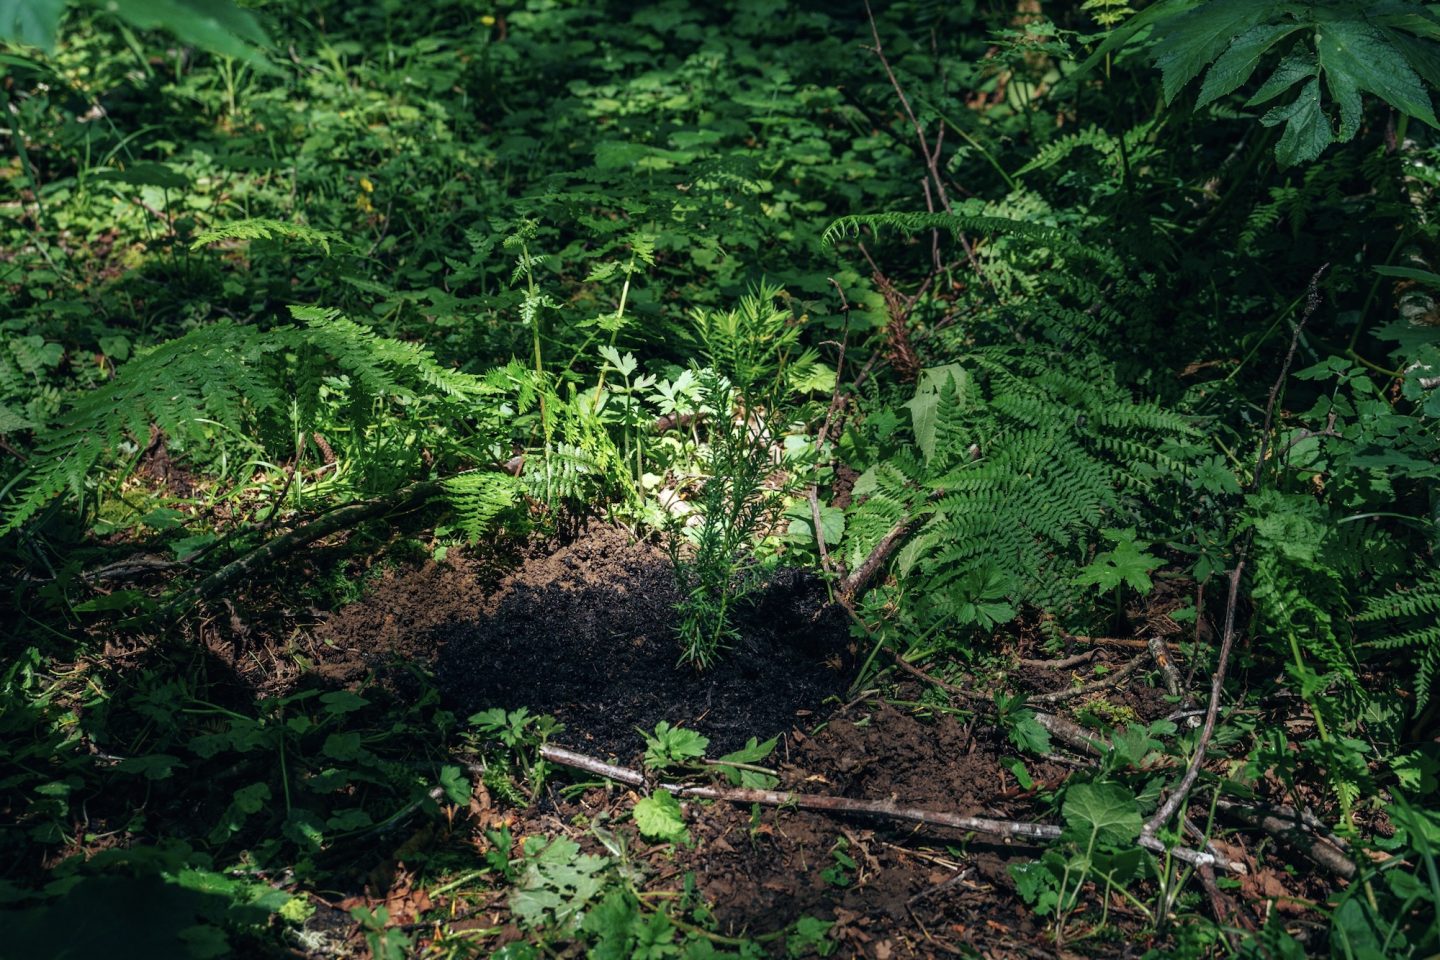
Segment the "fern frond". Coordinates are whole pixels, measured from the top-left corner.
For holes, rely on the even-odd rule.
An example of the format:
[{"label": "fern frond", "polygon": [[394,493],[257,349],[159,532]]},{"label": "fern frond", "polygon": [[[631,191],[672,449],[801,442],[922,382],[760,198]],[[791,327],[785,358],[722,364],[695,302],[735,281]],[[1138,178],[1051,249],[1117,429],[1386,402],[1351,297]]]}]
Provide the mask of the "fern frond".
[{"label": "fern frond", "polygon": [[503,472],[485,471],[473,471],[446,478],[442,483],[445,500],[455,512],[457,523],[472,544],[492,528],[496,519],[516,504],[525,490],[519,479]]},{"label": "fern frond", "polygon": [[339,236],[304,225],[294,224],[268,218],[250,218],[224,224],[199,232],[191,244],[191,249],[195,250],[205,246],[230,240],[248,240],[281,238],[295,241],[306,245],[319,247],[327,257],[331,251],[331,244],[341,242]]}]

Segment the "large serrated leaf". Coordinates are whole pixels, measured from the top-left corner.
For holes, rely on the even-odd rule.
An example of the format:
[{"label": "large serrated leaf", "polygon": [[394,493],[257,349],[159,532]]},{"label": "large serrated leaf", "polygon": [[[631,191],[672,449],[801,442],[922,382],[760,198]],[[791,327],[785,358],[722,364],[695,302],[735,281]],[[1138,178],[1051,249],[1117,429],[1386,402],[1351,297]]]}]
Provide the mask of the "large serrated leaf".
[{"label": "large serrated leaf", "polygon": [[1316,48],[1320,66],[1325,73],[1328,85],[1340,104],[1342,113],[1341,139],[1348,139],[1358,127],[1358,91],[1363,90],[1375,94],[1398,110],[1438,127],[1430,98],[1420,78],[1407,62],[1403,54],[1375,28],[1361,21],[1336,19],[1319,25],[1316,32]]},{"label": "large serrated leaf", "polygon": [[1133,842],[1140,833],[1142,822],[1135,796],[1122,785],[1108,783],[1092,783],[1073,786],[1068,792],[1061,812],[1068,827],[1082,842],[1090,838],[1100,845],[1119,847]]},{"label": "large serrated leaf", "polygon": [[1194,9],[1164,21],[1156,27],[1156,61],[1162,72],[1164,99],[1169,102],[1237,37],[1267,19],[1277,11],[1277,4],[1264,0],[1213,0]]},{"label": "large serrated leaf", "polygon": [[112,13],[142,29],[163,29],[172,33],[180,40],[217,54],[241,60],[259,71],[273,73],[279,72],[259,55],[255,45],[264,45],[270,41],[252,14],[229,0],[113,0],[103,6]]},{"label": "large serrated leaf", "polygon": [[1303,28],[1301,24],[1261,24],[1238,36],[1207,72],[1196,105],[1197,109],[1236,90],[1249,79],[1266,53],[1279,41]]},{"label": "large serrated leaf", "polygon": [[1302,80],[1317,76],[1318,68],[1312,53],[1308,52],[1287,57],[1281,61],[1272,74],[1246,103],[1247,106],[1255,106],[1266,102],[1280,95]]},{"label": "large serrated leaf", "polygon": [[1287,124],[1276,147],[1276,158],[1283,167],[1315,159],[1334,141],[1334,136],[1328,119],[1321,108],[1320,83],[1316,77],[1302,87],[1298,95],[1291,103],[1272,109],[1260,120],[1266,127]]}]

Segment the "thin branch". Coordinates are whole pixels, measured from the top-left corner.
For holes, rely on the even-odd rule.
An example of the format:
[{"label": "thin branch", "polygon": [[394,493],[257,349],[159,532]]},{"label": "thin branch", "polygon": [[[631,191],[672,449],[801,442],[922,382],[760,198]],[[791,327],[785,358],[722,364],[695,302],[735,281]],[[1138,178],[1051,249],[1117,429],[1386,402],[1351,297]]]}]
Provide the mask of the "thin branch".
[{"label": "thin branch", "polygon": [[1031,696],[1027,700],[1032,703],[1057,703],[1116,686],[1137,669],[1149,657],[1142,656],[1134,658],[1105,677],[1070,689]]},{"label": "thin branch", "polygon": [[[1250,541],[1246,540],[1239,549],[1236,564],[1229,577],[1221,645],[1211,684],[1211,690],[1203,725],[1189,764],[1179,783],[1142,829],[1142,837],[1152,837],[1183,805],[1196,783],[1217,723],[1225,676],[1234,641],[1235,617],[1241,579],[1246,563]],[[1319,268],[1310,278],[1304,311],[1293,332],[1290,345],[1278,376],[1269,393],[1259,449],[1249,491],[1254,494],[1259,488],[1277,401],[1297,349],[1301,332],[1320,304],[1318,282],[1328,267],[1328,263]]]},{"label": "thin branch", "polygon": [[222,567],[176,597],[170,605],[171,612],[182,612],[195,602],[211,598],[219,592],[300,548],[326,536],[371,518],[403,507],[415,501],[440,493],[442,489],[439,483],[424,481],[408,485],[387,496],[349,504],[327,512],[310,523],[271,540]]},{"label": "thin branch", "polygon": [[[831,815],[854,815],[876,817],[941,827],[1011,839],[1035,841],[1052,841],[1062,836],[1063,828],[1055,825],[964,816],[945,811],[909,806],[893,800],[866,800],[755,789],[689,785],[661,782],[656,787],[674,795],[744,804],[794,808]],[[601,776],[634,787],[645,787],[646,779],[640,771],[622,767],[567,749],[547,744],[541,747],[541,756],[549,762]],[[1154,838],[1141,837],[1137,842],[1146,848],[1198,866],[1210,864],[1239,873],[1245,872],[1244,866],[1204,852],[1182,847],[1169,848]]]},{"label": "thin branch", "polygon": [[1032,659],[1022,658],[1017,661],[1018,665],[1031,668],[1050,669],[1068,669],[1088,662],[1094,658],[1099,651],[1092,649],[1064,658],[1053,660]]},{"label": "thin branch", "polygon": [[898,522],[884,535],[864,561],[842,581],[839,591],[840,596],[847,602],[853,603],[854,599],[865,590],[871,580],[909,533],[914,521],[907,518]]},{"label": "thin branch", "polygon": [[[834,416],[841,403],[842,392],[841,383],[847,346],[850,321],[850,304],[840,284],[832,277],[827,280],[836,289],[841,301],[843,322],[831,401],[816,440],[816,453],[823,453]],[[812,529],[822,567],[829,583],[838,576],[832,566],[824,535],[818,496],[818,483],[812,482],[809,487],[808,496],[812,522]]]},{"label": "thin branch", "polygon": [[[1149,653],[1164,677],[1167,692],[1180,703],[1182,710],[1194,710],[1194,700],[1184,685],[1163,637],[1154,635],[1147,641]],[[1192,728],[1200,726],[1199,711],[1186,717],[1187,725]]]}]

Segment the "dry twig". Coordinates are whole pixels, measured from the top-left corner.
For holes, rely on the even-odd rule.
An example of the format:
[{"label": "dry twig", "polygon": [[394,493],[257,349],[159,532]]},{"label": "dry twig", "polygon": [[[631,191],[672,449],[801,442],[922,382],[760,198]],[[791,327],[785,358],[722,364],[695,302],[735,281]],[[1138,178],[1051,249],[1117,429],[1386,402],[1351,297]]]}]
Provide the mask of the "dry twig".
[{"label": "dry twig", "polygon": [[[1055,825],[964,816],[945,811],[907,806],[894,800],[866,800],[755,789],[689,785],[661,782],[656,787],[674,795],[747,804],[795,808],[832,815],[854,815],[878,817],[989,835],[1003,838],[1033,841],[1052,841],[1062,836],[1063,828]],[[547,744],[541,748],[541,756],[549,762],[594,774],[634,787],[644,787],[647,781],[642,773],[560,747]],[[1169,854],[1182,861],[1199,865],[1212,864],[1221,868],[1243,873],[1245,868],[1215,855],[1183,847],[1167,848],[1158,839],[1142,837],[1136,842],[1152,851]]]},{"label": "dry twig", "polygon": [[[1177,785],[1142,829],[1142,838],[1151,837],[1172,818],[1187,799],[1197,780],[1216,726],[1226,671],[1233,647],[1236,610],[1241,580],[1246,563],[1249,540],[1239,548],[1235,566],[1229,577],[1221,644],[1212,678],[1210,695],[1202,729],[1186,771]],[[1293,332],[1290,346],[1279,374],[1269,393],[1257,459],[1249,490],[1252,494],[1259,489],[1265,461],[1276,402],[1293,360],[1301,332],[1318,307],[1320,301],[1318,282],[1328,267],[1328,262],[1315,272],[1309,282],[1306,307]]]}]

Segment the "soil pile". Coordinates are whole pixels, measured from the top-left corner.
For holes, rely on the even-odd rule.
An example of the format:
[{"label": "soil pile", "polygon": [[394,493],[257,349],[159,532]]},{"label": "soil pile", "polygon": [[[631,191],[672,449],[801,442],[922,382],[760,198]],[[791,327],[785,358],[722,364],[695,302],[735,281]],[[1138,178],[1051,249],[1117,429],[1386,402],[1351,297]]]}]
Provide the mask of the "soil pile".
[{"label": "soil pile", "polygon": [[362,601],[336,614],[319,633],[332,648],[355,650],[356,657],[325,665],[333,679],[342,679],[374,655],[391,652],[432,661],[442,691],[460,715],[495,706],[555,715],[567,728],[556,741],[586,751],[634,760],[644,749],[636,728],[650,730],[661,719],[708,735],[713,755],[790,730],[848,683],[847,624],[842,613],[824,608],[825,591],[818,579],[792,572],[778,576],[740,616],[741,641],[703,675],[678,664],[674,606],[678,595],[668,557],[656,546],[634,540],[626,530],[596,523],[559,549],[529,558],[498,580],[464,564],[433,565],[381,580]]}]

